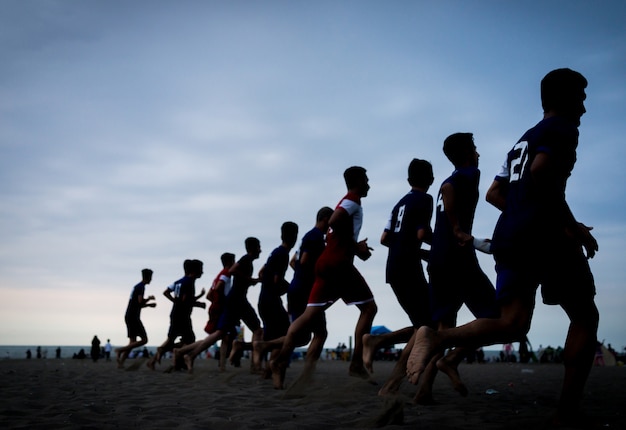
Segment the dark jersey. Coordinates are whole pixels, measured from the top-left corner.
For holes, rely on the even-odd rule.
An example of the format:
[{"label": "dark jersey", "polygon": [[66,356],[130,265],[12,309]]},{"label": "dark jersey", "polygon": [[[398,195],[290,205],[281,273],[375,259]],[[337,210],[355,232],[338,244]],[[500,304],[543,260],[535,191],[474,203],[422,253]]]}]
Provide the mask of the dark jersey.
[{"label": "dark jersey", "polygon": [[133,287],[127,308],[125,316],[126,319],[140,319],[140,315],[142,306],[139,301],[139,297],[143,298],[145,290],[145,285],[142,281]]},{"label": "dark jersey", "polygon": [[394,206],[385,229],[387,233],[388,247],[388,255],[386,267],[386,279],[387,283],[406,280],[408,276],[412,279],[422,271],[420,252],[422,242],[417,239],[417,232],[421,229],[429,229],[433,210],[433,199],[429,194],[416,190],[412,190],[407,194]]},{"label": "dark jersey", "polygon": [[[262,282],[259,298],[259,305],[263,302],[269,300],[280,300],[280,297],[287,292],[288,285],[284,278],[289,262],[289,251],[284,246],[280,246],[272,251],[263,269],[261,282]],[[277,277],[279,279],[279,283],[274,282]]]},{"label": "dark jersey", "polygon": [[248,288],[251,286],[250,279],[253,273],[253,259],[250,255],[246,254],[238,260],[238,267],[237,272],[233,276],[232,287],[230,292],[227,296],[226,303],[228,304],[235,301],[247,300],[246,299]]},{"label": "dark jersey", "polygon": [[[325,248],[324,232],[315,227],[304,235],[298,253],[299,258],[296,258],[293,278],[289,288],[290,293],[303,288],[309,291],[312,286],[315,279],[314,267],[317,260]],[[306,252],[311,263],[303,266],[300,262],[300,258]]]},{"label": "dark jersey", "polygon": [[173,291],[174,301],[170,315],[172,317],[190,317],[195,301],[195,279],[187,276],[184,277],[175,282],[168,288]]},{"label": "dark jersey", "polygon": [[[460,262],[467,258],[474,260],[476,256],[473,246],[460,246],[444,209],[441,190],[438,195],[436,211],[436,218],[431,247],[429,264],[429,268],[446,267],[447,262],[456,267]],[[464,167],[454,171],[452,175],[443,182],[442,186],[447,183],[451,184],[454,190],[455,207],[461,228],[466,234],[471,234],[473,225],[474,215],[479,196],[478,187],[481,172],[475,167]]]},{"label": "dark jersey", "polygon": [[[524,134],[508,154],[504,171],[497,176],[496,180],[503,182],[507,190],[506,205],[498,221],[493,237],[492,250],[494,254],[511,253],[515,254],[526,253],[539,246],[562,238],[566,227],[574,221],[565,201],[565,192],[566,184],[576,161],[576,150],[578,142],[578,130],[575,124],[563,117],[552,117],[543,120]],[[550,155],[552,175],[538,187],[531,178],[530,168],[538,153],[545,153]]]}]

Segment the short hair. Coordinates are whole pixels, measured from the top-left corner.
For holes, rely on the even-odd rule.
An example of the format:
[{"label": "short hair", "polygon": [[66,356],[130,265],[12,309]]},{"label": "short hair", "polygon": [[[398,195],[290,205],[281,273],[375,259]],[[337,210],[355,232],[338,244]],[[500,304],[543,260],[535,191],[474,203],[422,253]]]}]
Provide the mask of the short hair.
[{"label": "short hair", "polygon": [[260,247],[260,240],[255,237],[249,237],[245,239],[245,248],[247,252],[251,251],[254,247]]},{"label": "short hair", "polygon": [[203,263],[201,260],[195,259],[193,261],[192,259],[193,265],[193,271],[198,274],[203,272]]},{"label": "short hair", "polygon": [[414,158],[409,165],[408,170],[408,181],[411,186],[424,188],[428,187],[432,184],[434,180],[433,169],[431,163],[425,160]]},{"label": "short hair", "polygon": [[281,239],[290,243],[295,243],[297,237],[298,231],[298,226],[296,223],[289,221],[282,223],[281,230]]},{"label": "short hair", "polygon": [[331,217],[334,211],[332,208],[325,206],[318,210],[316,217],[316,221],[318,221],[318,222]]},{"label": "short hair", "polygon": [[235,255],[232,253],[226,252],[222,254],[220,258],[223,265],[223,266],[232,265],[235,261]]},{"label": "short hair", "polygon": [[577,102],[582,92],[588,85],[587,79],[580,73],[568,68],[561,68],[550,71],[542,80],[540,86],[542,106],[545,113],[551,110],[561,110],[569,108],[572,104]]},{"label": "short hair", "polygon": [[366,169],[362,167],[358,166],[353,166],[346,169],[343,174],[346,185],[349,189],[360,185],[366,176]]},{"label": "short hair", "polygon": [[456,166],[465,161],[469,153],[473,151],[475,147],[472,133],[455,133],[444,139],[443,151],[447,158]]},{"label": "short hair", "polygon": [[150,269],[146,268],[141,271],[142,275],[142,279],[147,279],[148,277],[152,277],[153,273],[154,272]]},{"label": "short hair", "polygon": [[199,260],[195,259],[186,259],[183,265],[185,274],[195,273],[196,274],[202,273],[203,269],[203,262]]},{"label": "short hair", "polygon": [[288,234],[293,234],[297,235],[298,231],[298,226],[295,222],[287,221],[282,224],[281,228],[281,232],[283,235]]}]

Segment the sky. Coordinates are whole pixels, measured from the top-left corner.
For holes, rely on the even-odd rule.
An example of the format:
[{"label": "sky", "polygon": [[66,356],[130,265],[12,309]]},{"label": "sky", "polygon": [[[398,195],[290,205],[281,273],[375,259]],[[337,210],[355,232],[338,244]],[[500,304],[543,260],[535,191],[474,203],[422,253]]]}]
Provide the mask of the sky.
[{"label": "sky", "polygon": [[[318,208],[335,205],[346,191],[341,173],[352,164],[366,167],[372,189],[363,201],[364,224],[360,234],[374,249],[371,260],[355,262],[372,289],[379,309],[374,324],[398,330],[410,324],[384,279],[386,249],[378,243],[393,205],[408,191],[407,168],[412,157],[431,161],[436,176],[431,195],[454,169],[441,151],[443,139],[454,132],[474,132],[482,174],[473,235],[489,238],[499,214],[483,197],[508,151],[524,131],[542,119],[538,82],[550,70],[566,66],[584,74],[589,82],[576,166],[568,184],[567,199],[578,220],[592,227],[601,249],[590,263],[595,276],[601,320],[597,337],[619,350],[626,346],[626,267],[622,253],[626,245],[625,171],[626,149],[626,3],[622,1],[381,1],[80,1],[0,1],[0,267],[0,345],[88,345],[94,335],[120,346],[127,343],[124,313],[132,287],[140,280],[144,266],[155,271],[146,293],[155,295],[157,306],[141,312],[151,346],[166,340],[171,305],[161,293],[183,274],[183,260],[196,257],[205,263],[205,275],[196,282],[197,290],[208,287],[220,268],[219,256],[226,251],[243,256],[245,237],[258,236],[264,250],[254,266],[257,271],[280,241],[280,224],[289,220],[300,225],[300,237],[313,226]],[[569,321],[561,309],[538,301],[529,337],[533,347],[563,345]],[[328,310],[328,348],[351,341],[358,311],[339,302]],[[196,309],[192,317],[196,336],[201,339],[207,311]],[[494,259],[480,254],[482,268],[495,283]],[[250,289],[248,299],[256,306],[259,285]],[[473,319],[464,307],[459,314],[459,324]]]}]

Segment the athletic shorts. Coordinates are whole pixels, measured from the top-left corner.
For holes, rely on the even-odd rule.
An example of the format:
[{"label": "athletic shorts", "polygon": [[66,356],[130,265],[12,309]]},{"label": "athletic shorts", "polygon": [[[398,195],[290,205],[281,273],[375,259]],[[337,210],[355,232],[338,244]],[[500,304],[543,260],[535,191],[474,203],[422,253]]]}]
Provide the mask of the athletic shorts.
[{"label": "athletic shorts", "polygon": [[421,277],[417,276],[412,279],[407,277],[399,280],[390,280],[389,283],[400,305],[407,314],[414,328],[418,328],[424,325],[432,326],[432,321],[430,305],[430,300],[428,284],[422,273]]},{"label": "athletic shorts", "polygon": [[455,318],[462,305],[465,304],[472,314],[477,318],[494,318],[499,316],[499,308],[497,304],[495,290],[492,283],[478,265],[470,262],[466,264],[459,264],[449,267],[429,268],[430,282],[430,292],[431,308],[433,320],[437,322],[447,319]]},{"label": "athletic shorts", "polygon": [[259,314],[263,322],[263,340],[267,341],[279,338],[286,335],[290,324],[289,316],[283,306],[280,298],[263,301],[260,301],[258,306]]},{"label": "athletic shorts", "polygon": [[177,316],[172,318],[171,317],[171,321],[170,328],[168,334],[168,338],[173,339],[179,336],[181,337],[181,341],[185,344],[190,344],[195,342],[195,335],[192,326],[191,318],[187,316]]},{"label": "athletic shorts", "polygon": [[545,246],[536,251],[541,251],[528,256],[515,258],[504,255],[495,255],[497,278],[496,288],[498,301],[506,301],[516,297],[525,300],[534,301],[537,288],[540,284],[543,303],[550,305],[556,305],[572,303],[582,303],[592,300],[596,294],[595,283],[588,261],[581,248],[568,242]]},{"label": "athletic shorts", "polygon": [[129,338],[134,338],[139,337],[143,339],[147,339],[147,334],[145,328],[140,319],[127,319],[125,320],[127,327],[127,334]]},{"label": "athletic shorts", "polygon": [[355,267],[351,264],[331,265],[319,264],[319,259],[316,268],[316,277],[308,302],[308,306],[324,306],[332,304],[340,298],[348,305],[366,303],[374,300],[373,295],[365,280]]},{"label": "athletic shorts", "polygon": [[220,318],[217,328],[225,331],[231,331],[235,326],[239,326],[241,320],[253,332],[261,327],[261,323],[254,309],[247,299],[235,301],[232,300],[227,302],[225,309]]}]

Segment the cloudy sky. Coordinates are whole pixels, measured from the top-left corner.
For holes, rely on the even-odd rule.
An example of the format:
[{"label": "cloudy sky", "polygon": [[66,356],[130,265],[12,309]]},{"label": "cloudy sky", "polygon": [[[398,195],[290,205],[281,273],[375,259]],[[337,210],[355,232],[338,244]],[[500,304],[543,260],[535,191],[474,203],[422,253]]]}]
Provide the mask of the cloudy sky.
[{"label": "cloudy sky", "polygon": [[[578,161],[566,193],[576,217],[593,228],[601,249],[591,263],[596,278],[601,319],[598,337],[620,349],[626,345],[626,270],[623,254],[626,243],[625,191],[626,125],[626,4],[622,1],[392,1],[181,1],[7,1],[0,2],[0,295],[0,344],[47,345],[87,345],[94,334],[119,346],[127,342],[123,315],[132,286],[140,280],[140,270],[147,266],[156,272],[147,293],[157,296],[157,308],[142,311],[151,346],[165,340],[170,305],[161,292],[182,274],[182,260],[195,257],[205,261],[205,275],[196,285],[207,288],[220,267],[219,255],[227,250],[241,257],[246,236],[258,236],[264,250],[255,267],[259,269],[279,242],[279,226],[288,219],[299,223],[301,234],[313,226],[316,211],[323,205],[334,206],[345,191],[341,172],[351,164],[367,167],[372,190],[363,202],[365,218],[361,234],[375,249],[371,260],[356,263],[372,287],[380,310],[374,322],[396,330],[410,324],[384,280],[385,250],[378,242],[392,206],[408,189],[405,170],[414,156],[432,161],[436,178],[432,194],[453,169],[441,152],[443,138],[456,131],[473,131],[480,156],[483,195],[512,144],[542,117],[538,82],[552,68],[571,67],[589,78],[587,113],[582,120]],[[530,335],[532,345],[563,345],[568,321],[560,308],[538,304]],[[350,340],[358,311],[339,302],[329,310],[329,347]],[[499,213],[480,198],[474,231],[476,236],[490,236]],[[201,337],[207,313],[197,309],[193,316],[197,337]],[[480,256],[484,270],[495,281],[492,258]],[[248,298],[255,305],[259,287],[252,287]],[[463,309],[459,323],[471,318]]]}]

